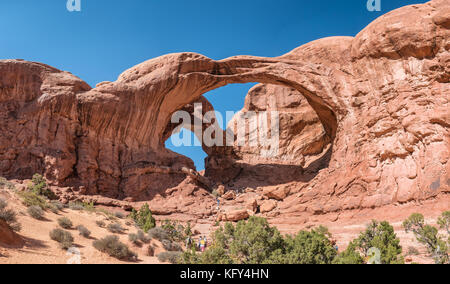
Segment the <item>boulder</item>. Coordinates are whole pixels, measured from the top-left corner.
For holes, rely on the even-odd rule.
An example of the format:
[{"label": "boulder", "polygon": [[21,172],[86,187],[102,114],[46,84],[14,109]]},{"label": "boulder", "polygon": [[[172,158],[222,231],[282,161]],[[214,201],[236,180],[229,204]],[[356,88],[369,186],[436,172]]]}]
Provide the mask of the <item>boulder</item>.
[{"label": "boulder", "polygon": [[277,206],[277,201],[273,200],[265,200],[267,201],[263,201],[260,207],[260,213],[267,213],[273,211]]}]

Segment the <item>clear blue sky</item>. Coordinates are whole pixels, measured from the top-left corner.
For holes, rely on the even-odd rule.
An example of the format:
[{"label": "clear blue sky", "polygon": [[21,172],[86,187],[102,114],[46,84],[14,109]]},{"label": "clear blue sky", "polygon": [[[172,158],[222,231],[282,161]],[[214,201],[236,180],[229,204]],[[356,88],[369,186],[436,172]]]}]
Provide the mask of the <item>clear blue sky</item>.
[{"label": "clear blue sky", "polygon": [[[214,59],[221,59],[235,55],[278,56],[310,41],[329,36],[353,36],[377,17],[401,6],[427,2],[422,0],[381,0],[382,12],[369,12],[366,8],[367,0],[223,0],[81,0],[82,12],[67,12],[65,0],[0,0],[0,59],[16,58],[42,62],[73,73],[93,86],[100,81],[115,81],[118,75],[127,69],[148,59],[169,53],[187,51],[200,53]],[[252,84],[227,86],[209,93],[207,97],[219,112],[236,111],[242,108],[245,95]],[[175,148],[168,143],[170,148],[193,159],[199,169],[203,169],[205,155],[199,147]]]}]

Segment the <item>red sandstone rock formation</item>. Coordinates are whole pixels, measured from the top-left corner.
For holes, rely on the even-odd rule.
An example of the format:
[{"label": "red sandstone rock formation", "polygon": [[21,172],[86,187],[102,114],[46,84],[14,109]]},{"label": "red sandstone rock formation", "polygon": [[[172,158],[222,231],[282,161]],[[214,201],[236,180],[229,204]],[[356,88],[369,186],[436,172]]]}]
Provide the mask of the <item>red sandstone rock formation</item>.
[{"label": "red sandstone rock formation", "polygon": [[[153,200],[166,196],[167,189],[176,188],[189,176],[206,188],[208,183],[225,183],[229,189],[269,187],[260,194],[283,201],[276,209],[285,214],[319,214],[350,209],[380,207],[385,205],[430,199],[450,193],[450,115],[449,108],[450,86],[450,5],[448,0],[434,0],[425,4],[404,7],[382,16],[354,37],[333,37],[314,41],[278,58],[239,56],[217,61],[192,53],[171,54],[147,61],[126,71],[114,82],[105,82],[92,89],[81,80],[70,74],[42,64],[15,60],[0,60],[0,175],[17,178],[29,178],[34,173],[41,172],[55,185],[79,187],[83,194],[141,201]],[[259,82],[265,84],[250,92],[244,111],[272,107],[258,98],[274,97],[276,109],[284,111],[281,122],[280,156],[269,160],[256,158],[261,149],[243,147],[209,148],[206,175],[209,181],[196,174],[191,160],[165,149],[164,143],[174,126],[169,124],[172,114],[197,101],[208,104],[201,95],[228,83]],[[293,114],[301,108],[301,117]]]}]

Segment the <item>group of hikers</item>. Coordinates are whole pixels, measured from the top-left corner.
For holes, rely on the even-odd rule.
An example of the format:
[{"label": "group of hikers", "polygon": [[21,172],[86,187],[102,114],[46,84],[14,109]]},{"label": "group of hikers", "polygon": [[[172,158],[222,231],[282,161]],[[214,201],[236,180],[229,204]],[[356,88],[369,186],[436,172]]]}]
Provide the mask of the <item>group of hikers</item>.
[{"label": "group of hikers", "polygon": [[[208,245],[207,237],[205,236],[200,236],[198,240],[197,244],[195,247],[195,249],[201,252],[204,252],[206,249]],[[194,246],[194,240],[190,237],[188,237],[186,241],[186,248],[188,249],[192,249]]]}]

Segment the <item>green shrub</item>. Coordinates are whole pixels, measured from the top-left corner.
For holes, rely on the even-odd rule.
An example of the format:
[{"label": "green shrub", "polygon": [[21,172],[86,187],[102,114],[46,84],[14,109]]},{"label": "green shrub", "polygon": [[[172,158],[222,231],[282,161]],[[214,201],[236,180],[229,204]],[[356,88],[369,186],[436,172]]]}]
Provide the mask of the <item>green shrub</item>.
[{"label": "green shrub", "polygon": [[96,241],[94,241],[93,246],[98,250],[111,256],[121,260],[133,260],[136,258],[136,254],[129,250],[129,248],[124,244],[120,242],[118,237],[116,236],[108,236],[104,238]]},{"label": "green shrub", "polygon": [[28,207],[34,206],[38,206],[42,209],[44,210],[48,208],[48,204],[46,198],[37,194],[38,193],[27,191],[23,192],[19,192],[18,194],[20,198],[21,197],[23,204]]},{"label": "green shrub", "polygon": [[60,245],[61,248],[66,250],[73,246],[73,242],[74,240],[70,232],[65,231],[61,229],[55,229],[50,232],[50,238],[55,241],[57,241]]},{"label": "green shrub", "polygon": [[0,220],[3,220],[13,231],[17,231],[17,232],[21,230],[21,224],[17,222],[17,217],[16,213],[12,210],[11,209],[7,209],[8,205],[7,202],[2,199],[0,199]]},{"label": "green shrub", "polygon": [[84,210],[90,212],[95,212],[96,210],[94,203],[94,202],[84,202],[80,205],[82,205]]},{"label": "green shrub", "polygon": [[141,229],[146,233],[151,229],[155,227],[156,226],[156,222],[152,215],[152,214],[147,203],[145,205],[141,207],[139,211],[136,211],[134,208],[130,216],[135,222],[137,226]]},{"label": "green shrub", "polygon": [[76,228],[79,232],[79,234],[85,238],[89,238],[91,234],[91,233],[87,228],[82,225],[77,226]]},{"label": "green shrub", "polygon": [[73,223],[72,222],[69,218],[65,217],[61,217],[63,218],[59,218],[57,221],[60,227],[64,228],[65,229],[71,229],[73,227]]},{"label": "green shrub", "polygon": [[179,263],[180,259],[181,259],[182,253],[178,252],[171,252],[167,251],[169,252],[163,252],[161,253],[157,256],[159,261],[164,263],[168,263],[175,264]]},{"label": "green shrub", "polygon": [[266,219],[255,217],[250,217],[248,221],[241,221],[234,225],[226,222],[225,226],[216,230],[213,235],[213,245],[208,248],[203,254],[198,255],[194,252],[186,252],[183,256],[183,263],[212,264],[259,264],[268,263],[270,259],[279,259],[286,253],[283,249],[285,244],[283,238],[279,232],[275,227],[270,227]]},{"label": "green shrub", "polygon": [[155,239],[160,241],[164,240],[168,240],[169,238],[169,236],[166,231],[159,227],[154,227],[156,228],[153,228],[148,231],[148,235],[151,239]]},{"label": "green shrub", "polygon": [[449,234],[450,236],[450,211],[445,211],[447,212],[442,213],[441,217],[439,217],[438,221],[438,225],[439,225],[441,229],[446,230],[447,234]]},{"label": "green shrub", "polygon": [[38,195],[43,196],[51,200],[55,199],[57,198],[55,194],[48,188],[46,181],[43,177],[42,175],[36,174],[35,174],[32,179],[31,183],[28,186],[28,191],[33,192]]},{"label": "green shrub", "polygon": [[30,206],[27,210],[28,214],[33,218],[38,220],[42,220],[44,216],[44,212],[42,208],[38,206]]},{"label": "green shrub", "polygon": [[328,231],[325,227],[321,227],[316,230],[306,231],[301,231],[293,237],[289,236],[285,238],[283,247],[277,251],[276,251],[264,262],[272,264],[331,264],[336,256],[337,252],[329,238]]},{"label": "green shrub", "polygon": [[124,232],[125,229],[123,228],[121,224],[117,223],[112,223],[107,226],[108,231],[110,231],[112,233],[116,233],[120,234]]},{"label": "green shrub", "polygon": [[392,226],[387,222],[382,222],[372,221],[367,227],[366,231],[362,232],[357,239],[353,240],[348,247],[334,262],[341,264],[360,264],[372,260],[379,261],[371,255],[375,252],[380,252],[380,258],[379,260],[381,264],[403,264],[404,260],[402,256],[402,248],[400,245],[400,241],[397,237]]},{"label": "green shrub", "polygon": [[[433,258],[436,264],[445,264],[450,262],[449,249],[449,245],[447,244],[450,240],[446,240],[438,234],[438,229],[432,226],[425,224],[425,220],[422,214],[415,213],[411,215],[408,219],[403,222],[403,226],[406,233],[413,232],[418,242],[426,246],[428,252]],[[445,228],[445,224],[446,212],[441,217],[438,222],[440,226]]]}]

